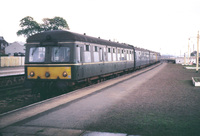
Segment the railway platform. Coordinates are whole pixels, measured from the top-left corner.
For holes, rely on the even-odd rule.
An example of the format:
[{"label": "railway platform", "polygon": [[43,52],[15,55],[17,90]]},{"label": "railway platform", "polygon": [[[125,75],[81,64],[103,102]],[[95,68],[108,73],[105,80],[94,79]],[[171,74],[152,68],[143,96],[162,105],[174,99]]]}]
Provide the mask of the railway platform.
[{"label": "railway platform", "polygon": [[24,74],[24,66],[18,66],[14,67],[0,67],[0,77],[8,76],[15,75],[19,75]]},{"label": "railway platform", "polygon": [[123,136],[146,135],[199,135],[199,125],[200,121],[199,116],[200,111],[199,107],[200,99],[200,95],[199,88],[193,88],[190,76],[198,75],[197,73],[181,68],[183,66],[165,63],[154,68],[151,67],[126,75],[84,88],[53,98],[34,104],[0,115],[0,131],[3,136],[12,135],[23,135],[30,136],[34,135],[43,136],[67,136]]}]

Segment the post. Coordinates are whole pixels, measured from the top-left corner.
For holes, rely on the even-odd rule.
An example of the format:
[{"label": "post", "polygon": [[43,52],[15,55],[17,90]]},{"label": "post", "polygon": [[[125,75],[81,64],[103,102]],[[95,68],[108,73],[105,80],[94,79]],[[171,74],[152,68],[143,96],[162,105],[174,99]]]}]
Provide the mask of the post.
[{"label": "post", "polygon": [[197,39],[197,53],[196,57],[197,55],[196,62],[196,72],[198,72],[199,60],[199,32],[198,30]]},{"label": "post", "polygon": [[190,37],[188,40],[188,66],[189,64],[189,56],[190,54],[189,49],[189,45]]},{"label": "post", "polygon": [[186,54],[184,52],[184,65],[186,65]]}]

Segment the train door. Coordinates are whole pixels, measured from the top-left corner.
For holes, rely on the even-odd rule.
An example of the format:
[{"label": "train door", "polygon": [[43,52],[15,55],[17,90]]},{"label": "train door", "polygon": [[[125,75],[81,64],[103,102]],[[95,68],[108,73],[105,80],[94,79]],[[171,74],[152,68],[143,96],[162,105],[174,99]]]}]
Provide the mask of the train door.
[{"label": "train door", "polygon": [[84,54],[84,50],[83,46],[80,46],[80,60],[81,64],[80,69],[81,67],[81,73],[80,74],[81,78],[84,78],[84,66],[83,68],[84,57],[83,52]]}]

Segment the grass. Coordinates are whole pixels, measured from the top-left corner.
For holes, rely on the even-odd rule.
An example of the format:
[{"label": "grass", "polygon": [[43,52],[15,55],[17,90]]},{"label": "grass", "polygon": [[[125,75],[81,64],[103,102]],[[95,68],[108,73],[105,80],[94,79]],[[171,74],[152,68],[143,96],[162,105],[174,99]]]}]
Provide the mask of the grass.
[{"label": "grass", "polygon": [[200,82],[200,77],[193,77],[195,81],[196,82]]},{"label": "grass", "polygon": [[184,67],[196,67],[196,65],[184,65]]}]

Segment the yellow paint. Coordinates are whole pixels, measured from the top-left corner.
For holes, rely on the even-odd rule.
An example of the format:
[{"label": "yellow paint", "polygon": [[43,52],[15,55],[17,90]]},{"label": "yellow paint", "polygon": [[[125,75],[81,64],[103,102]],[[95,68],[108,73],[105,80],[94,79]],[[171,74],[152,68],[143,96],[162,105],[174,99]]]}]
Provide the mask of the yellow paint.
[{"label": "yellow paint", "polygon": [[[27,67],[27,78],[30,79],[37,79],[39,75],[40,79],[57,79],[59,77],[61,79],[71,79],[71,67]],[[50,73],[50,77],[45,77],[45,73],[48,72]],[[63,72],[66,71],[67,73],[67,77],[63,77]],[[30,72],[34,72],[34,76],[32,77],[30,76]]]}]

